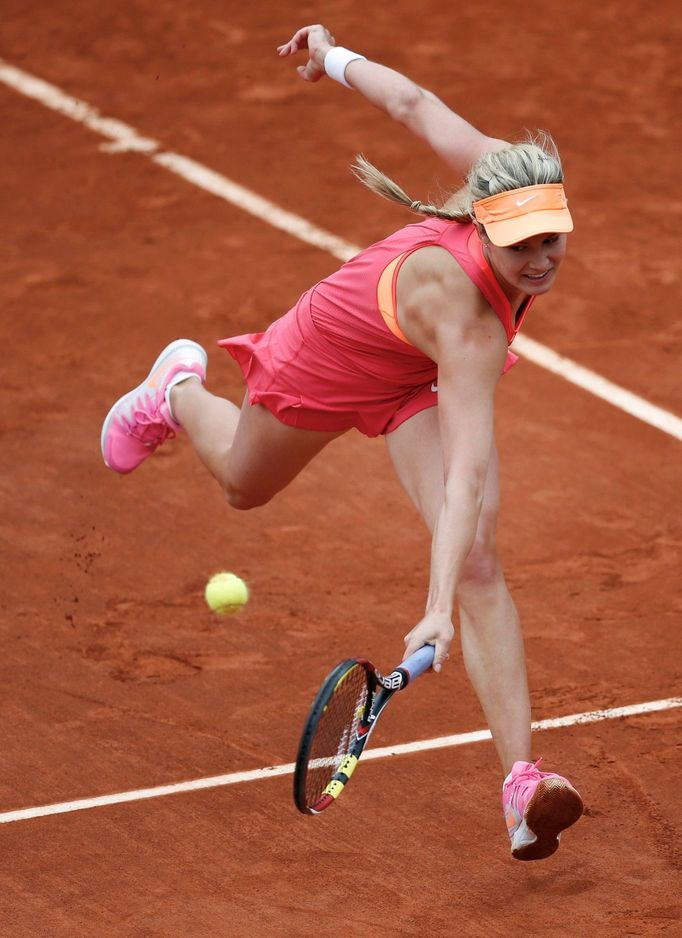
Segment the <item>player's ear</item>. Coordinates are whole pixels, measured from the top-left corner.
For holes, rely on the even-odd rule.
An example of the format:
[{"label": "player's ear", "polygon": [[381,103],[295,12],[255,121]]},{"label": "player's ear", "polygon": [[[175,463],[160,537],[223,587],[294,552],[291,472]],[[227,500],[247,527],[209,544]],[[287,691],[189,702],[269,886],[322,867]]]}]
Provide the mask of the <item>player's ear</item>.
[{"label": "player's ear", "polygon": [[481,241],[484,243],[490,244],[490,242],[484,227],[480,222],[474,221],[474,225]]}]

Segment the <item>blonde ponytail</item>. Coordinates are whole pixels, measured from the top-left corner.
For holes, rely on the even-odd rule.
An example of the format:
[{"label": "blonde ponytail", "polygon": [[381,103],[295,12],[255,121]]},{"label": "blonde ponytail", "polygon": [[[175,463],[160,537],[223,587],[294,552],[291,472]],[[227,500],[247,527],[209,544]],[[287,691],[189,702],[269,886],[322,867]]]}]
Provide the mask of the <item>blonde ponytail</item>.
[{"label": "blonde ponytail", "polygon": [[429,204],[425,204],[418,200],[414,200],[395,182],[379,170],[362,155],[358,153],[351,167],[353,173],[367,188],[386,199],[402,205],[418,214],[458,221],[468,221],[468,215]]},{"label": "blonde ponytail", "polygon": [[563,171],[558,150],[551,136],[542,130],[535,135],[528,133],[525,141],[483,155],[469,172],[466,187],[457,193],[456,207],[449,209],[413,200],[400,186],[370,163],[362,154],[357,155],[351,167],[353,174],[368,188],[384,198],[402,205],[414,213],[460,222],[470,222],[473,218],[473,202],[501,192],[534,185],[563,182]]}]

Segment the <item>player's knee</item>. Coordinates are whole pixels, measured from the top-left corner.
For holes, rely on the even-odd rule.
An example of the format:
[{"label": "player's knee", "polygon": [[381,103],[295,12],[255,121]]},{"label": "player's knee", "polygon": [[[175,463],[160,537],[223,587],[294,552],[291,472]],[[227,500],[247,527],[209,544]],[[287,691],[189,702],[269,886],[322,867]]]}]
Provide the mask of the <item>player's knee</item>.
[{"label": "player's knee", "polygon": [[501,570],[495,544],[494,538],[492,534],[477,537],[463,567],[460,579],[460,587],[469,588],[486,588],[494,584],[501,574]]},{"label": "player's knee", "polygon": [[271,500],[273,494],[268,494],[258,493],[233,486],[225,485],[223,487],[225,496],[230,506],[238,510],[244,511],[263,506]]}]

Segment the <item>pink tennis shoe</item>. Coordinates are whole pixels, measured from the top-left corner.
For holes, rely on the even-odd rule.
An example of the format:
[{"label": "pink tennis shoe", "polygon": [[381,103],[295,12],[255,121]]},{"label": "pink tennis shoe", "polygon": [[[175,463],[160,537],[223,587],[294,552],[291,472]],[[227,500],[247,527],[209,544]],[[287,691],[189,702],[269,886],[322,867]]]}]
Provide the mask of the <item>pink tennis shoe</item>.
[{"label": "pink tennis shoe", "polygon": [[142,383],[119,399],[110,410],[103,424],[101,435],[101,448],[105,465],[120,474],[130,473],[158,448],[166,439],[172,438],[182,429],[174,419],[169,402],[169,394],[172,387],[183,380],[195,376],[203,383],[206,377],[207,357],[205,350],[195,342],[185,339],[179,339],[169,344],[160,354],[147,377]]},{"label": "pink tennis shoe", "polygon": [[512,857],[522,860],[533,860],[547,858],[558,849],[561,832],[579,819],[583,812],[582,798],[568,780],[556,774],[539,772],[538,766],[542,760],[534,763],[520,761],[515,763],[503,786],[503,809],[511,842]]}]

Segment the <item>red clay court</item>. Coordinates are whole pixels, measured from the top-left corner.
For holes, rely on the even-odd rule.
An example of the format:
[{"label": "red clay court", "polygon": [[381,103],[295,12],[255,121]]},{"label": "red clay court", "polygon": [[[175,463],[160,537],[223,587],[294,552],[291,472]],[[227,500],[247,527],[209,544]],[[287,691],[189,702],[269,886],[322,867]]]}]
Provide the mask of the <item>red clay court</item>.
[{"label": "red clay court", "polygon": [[[3,689],[0,933],[8,938],[269,938],[387,933],[403,936],[672,936],[680,933],[682,662],[680,590],[680,356],[679,15],[670,0],[534,5],[480,4],[315,5],[129,0],[104,6],[78,0],[29,3],[6,0],[0,44],[3,378],[1,481]],[[320,15],[341,43],[404,71],[489,133],[516,138],[528,127],[550,129],[562,150],[576,228],[557,288],[528,315],[524,335],[552,352],[544,363],[533,361],[536,345],[519,345],[524,359],[500,385],[498,420],[504,498],[500,537],[507,573],[524,622],[534,715],[538,722],[609,710],[591,722],[569,720],[536,733],[535,749],[545,768],[569,774],[586,798],[586,813],[547,862],[513,863],[499,807],[500,776],[491,742],[483,740],[366,761],[337,805],[322,818],[303,818],[292,805],[290,768],[308,707],[323,676],[341,658],[363,654],[385,668],[399,660],[403,636],[421,614],[428,569],[429,538],[394,477],[382,443],[351,434],[336,442],[273,504],[247,515],[231,511],[182,439],[125,480],[104,469],[99,452],[100,422],[111,404],[173,337],[187,335],[209,348],[209,386],[236,400],[242,396],[240,369],[214,343],[220,337],[263,328],[352,249],[385,236],[410,216],[366,192],[347,171],[358,150],[421,198],[456,186],[433,155],[347,89],[305,85],[274,48]],[[392,704],[371,744],[377,748],[473,732],[486,725],[456,653],[440,676],[427,676]],[[202,602],[205,579],[224,568],[247,579],[253,598],[240,616],[220,620]],[[617,387],[613,403],[603,399],[604,386],[578,387],[571,362]],[[183,781],[188,789],[164,796],[157,789]]]}]

